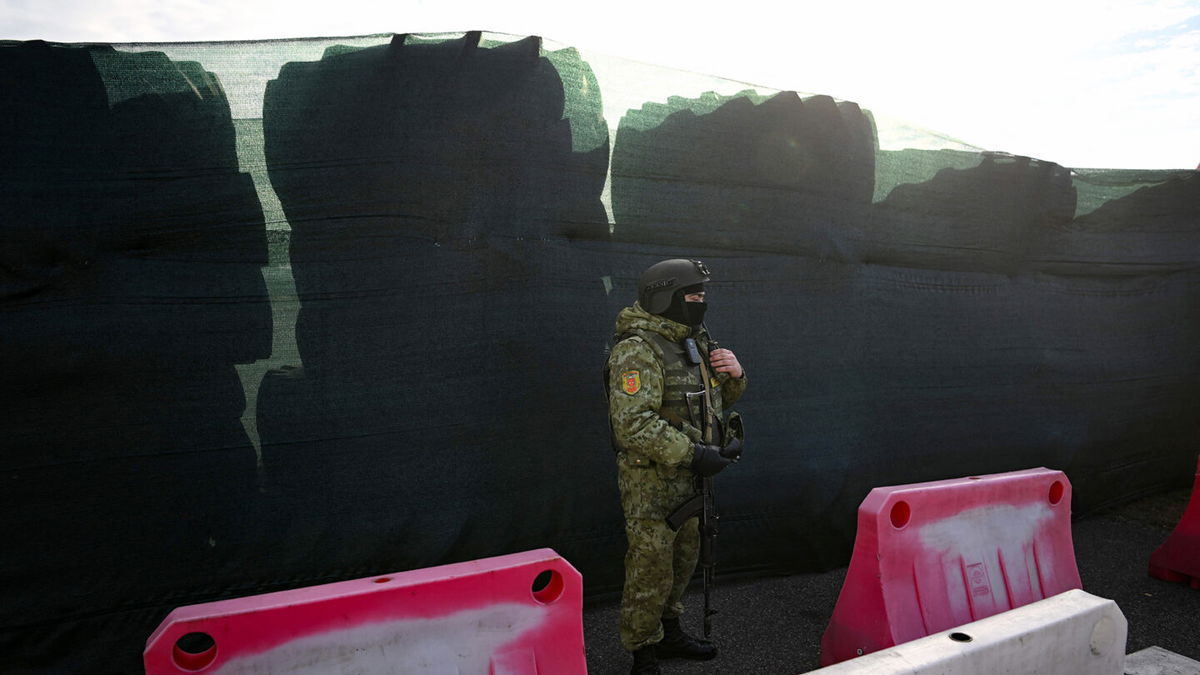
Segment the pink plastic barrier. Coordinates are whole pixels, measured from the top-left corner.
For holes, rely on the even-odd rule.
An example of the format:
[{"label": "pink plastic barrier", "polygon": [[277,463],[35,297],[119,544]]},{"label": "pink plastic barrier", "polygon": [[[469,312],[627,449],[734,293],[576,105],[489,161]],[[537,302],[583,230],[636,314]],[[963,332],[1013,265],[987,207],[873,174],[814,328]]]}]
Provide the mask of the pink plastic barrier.
[{"label": "pink plastic barrier", "polygon": [[550,548],[528,552],[388,575],[178,608],[171,612],[149,639],[143,656],[147,674],[242,673],[477,673],[484,675],[586,674],[582,624],[582,576]]},{"label": "pink plastic barrier", "polygon": [[1071,485],[1062,472],[1039,468],[1007,473],[873,489],[859,507],[857,535],[850,565],[829,625],[822,639],[821,664],[828,665],[962,625],[1081,586],[1074,555],[1070,524]]},{"label": "pink plastic barrier", "polygon": [[1166,541],[1150,557],[1149,572],[1151,576],[1171,582],[1190,583],[1192,588],[1200,589],[1200,460],[1198,460],[1196,479],[1188,505],[1178,524]]}]

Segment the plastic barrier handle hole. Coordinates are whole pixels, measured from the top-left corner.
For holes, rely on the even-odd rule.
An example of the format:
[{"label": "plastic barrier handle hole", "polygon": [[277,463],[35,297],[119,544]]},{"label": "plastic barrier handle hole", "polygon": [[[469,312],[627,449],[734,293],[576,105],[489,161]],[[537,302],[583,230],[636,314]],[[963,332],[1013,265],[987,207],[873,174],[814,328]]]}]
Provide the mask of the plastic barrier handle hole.
[{"label": "plastic barrier handle hole", "polygon": [[550,604],[559,599],[565,588],[565,582],[561,573],[552,569],[545,569],[536,576],[531,585],[531,592],[535,600],[542,604]]},{"label": "plastic barrier handle hole", "polygon": [[1048,495],[1048,499],[1051,504],[1058,504],[1063,499],[1065,492],[1065,488],[1063,482],[1055,480],[1050,486]]},{"label": "plastic barrier handle hole", "polygon": [[379,584],[390,582],[392,578],[384,576],[385,577],[380,577],[373,580],[374,583]]},{"label": "plastic barrier handle hole", "polygon": [[893,526],[897,529],[901,529],[907,525],[911,517],[911,508],[907,502],[903,501],[897,501],[892,507],[890,511],[890,520]]},{"label": "plastic barrier handle hole", "polygon": [[172,655],[175,665],[183,670],[194,671],[200,671],[211,665],[217,656],[217,646],[211,635],[203,632],[190,632],[179,638],[175,643],[172,650]]},{"label": "plastic barrier handle hole", "polygon": [[964,643],[973,641],[973,637],[965,633],[959,632],[950,633],[948,637],[953,641],[960,642]]}]

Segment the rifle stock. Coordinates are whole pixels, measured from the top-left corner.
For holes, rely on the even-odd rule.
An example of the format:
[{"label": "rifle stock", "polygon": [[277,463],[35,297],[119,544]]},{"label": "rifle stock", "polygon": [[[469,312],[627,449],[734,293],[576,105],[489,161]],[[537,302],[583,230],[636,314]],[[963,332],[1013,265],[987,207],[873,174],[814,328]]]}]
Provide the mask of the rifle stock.
[{"label": "rifle stock", "polygon": [[693,517],[700,515],[704,506],[703,494],[697,493],[677,507],[667,516],[666,521],[669,527],[674,531],[678,531],[686,521]]}]

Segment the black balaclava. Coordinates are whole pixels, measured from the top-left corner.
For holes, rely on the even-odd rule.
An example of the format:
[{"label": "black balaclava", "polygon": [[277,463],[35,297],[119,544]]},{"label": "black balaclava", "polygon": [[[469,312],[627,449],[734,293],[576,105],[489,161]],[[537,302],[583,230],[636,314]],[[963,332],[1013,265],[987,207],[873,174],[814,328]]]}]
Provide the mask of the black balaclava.
[{"label": "black balaclava", "polygon": [[697,329],[702,323],[708,304],[704,302],[685,302],[684,296],[691,293],[705,292],[704,284],[695,284],[680,289],[673,293],[670,304],[667,309],[662,312],[661,316],[671,320]]}]

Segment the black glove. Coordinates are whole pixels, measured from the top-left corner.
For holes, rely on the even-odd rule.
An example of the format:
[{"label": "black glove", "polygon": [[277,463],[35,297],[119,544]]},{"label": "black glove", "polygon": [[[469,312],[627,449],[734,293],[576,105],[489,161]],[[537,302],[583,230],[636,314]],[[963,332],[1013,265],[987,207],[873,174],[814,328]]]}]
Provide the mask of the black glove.
[{"label": "black glove", "polygon": [[691,471],[702,477],[710,477],[718,473],[735,460],[722,455],[722,450],[719,446],[697,442],[693,444],[694,452],[690,467]]},{"label": "black glove", "polygon": [[720,455],[735,462],[741,459],[743,448],[743,444],[741,439],[736,437],[731,437],[724,447],[720,449]]}]

